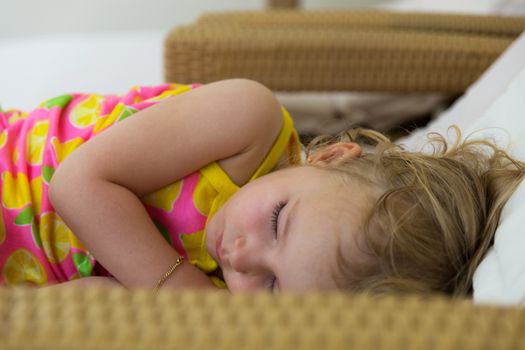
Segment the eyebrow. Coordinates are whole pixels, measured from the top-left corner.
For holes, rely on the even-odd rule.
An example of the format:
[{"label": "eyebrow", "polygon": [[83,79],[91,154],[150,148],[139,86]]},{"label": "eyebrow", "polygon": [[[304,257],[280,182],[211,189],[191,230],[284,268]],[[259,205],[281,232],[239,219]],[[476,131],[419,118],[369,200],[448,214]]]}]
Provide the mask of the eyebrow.
[{"label": "eyebrow", "polygon": [[299,202],[299,198],[292,203],[290,208],[287,211],[284,223],[282,235],[283,244],[285,244],[287,239],[288,233],[290,231],[288,231],[290,220],[290,215],[291,217],[294,211],[297,207],[297,203]]}]

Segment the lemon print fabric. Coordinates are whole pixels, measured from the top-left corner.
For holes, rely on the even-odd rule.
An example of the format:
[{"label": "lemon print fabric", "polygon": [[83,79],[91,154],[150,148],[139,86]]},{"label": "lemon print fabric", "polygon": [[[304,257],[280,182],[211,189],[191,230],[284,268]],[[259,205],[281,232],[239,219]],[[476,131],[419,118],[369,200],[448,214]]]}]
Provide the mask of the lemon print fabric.
[{"label": "lemon print fabric", "polygon": [[11,209],[18,209],[23,207],[30,203],[31,200],[29,182],[26,173],[21,172],[14,176],[8,171],[6,171],[1,173],[2,189],[2,203],[4,208]]},{"label": "lemon print fabric", "polygon": [[[183,236],[186,235],[201,232],[204,228],[207,217],[198,211],[193,202],[193,194],[199,181],[199,174],[196,172],[187,176],[182,180],[177,181],[141,198],[141,200],[161,235],[181,254],[194,263],[198,256],[190,255],[183,241]],[[193,248],[191,252],[197,252]]]},{"label": "lemon print fabric", "polygon": [[45,144],[48,133],[49,121],[44,120],[35,123],[31,129],[27,138],[27,149],[26,153],[27,157],[27,162],[32,165],[38,165],[42,163],[43,156]]},{"label": "lemon print fabric", "polygon": [[[163,84],[149,87],[135,86],[123,95],[77,94],[65,94],[47,100],[29,113],[16,110],[0,111],[0,200],[0,285],[37,285],[54,284],[88,276],[106,273],[104,268],[97,269],[97,261],[54,209],[48,197],[48,187],[57,168],[84,143],[118,123],[124,122],[140,111],[164,100],[196,88],[200,84]],[[204,247],[204,230],[211,203],[216,191],[201,181],[201,174],[198,171],[140,198],[158,231],[172,247],[205,272],[209,272],[216,266]]]},{"label": "lemon print fabric", "polygon": [[142,197],[142,201],[147,204],[154,207],[164,210],[165,212],[169,212],[173,210],[174,205],[178,198],[181,191],[182,181],[177,181],[163,188],[152,193]]},{"label": "lemon print fabric", "polygon": [[137,112],[137,109],[120,103],[115,106],[115,107],[110,114],[106,116],[98,118],[98,119],[93,129],[93,133],[96,134],[107,128],[112,125],[116,122],[120,122],[133,114]]},{"label": "lemon print fabric", "polygon": [[73,95],[67,94],[63,95],[52,98],[42,103],[41,106],[42,107],[49,110],[56,107],[62,110],[70,103],[73,98]]},{"label": "lemon print fabric", "polygon": [[213,200],[217,195],[217,191],[213,187],[209,185],[208,181],[205,178],[198,182],[198,183],[193,194],[193,199],[195,206],[198,211],[204,215],[208,215],[210,213]]},{"label": "lemon print fabric", "polygon": [[28,283],[39,285],[44,285],[47,281],[47,276],[43,266],[37,257],[27,250],[22,248],[17,250],[10,254],[5,263],[2,273],[4,280],[8,285],[16,285]]},{"label": "lemon print fabric", "polygon": [[58,163],[60,163],[85,141],[79,137],[71,139],[65,142],[61,143],[57,137],[51,137],[51,143]]},{"label": "lemon print fabric", "polygon": [[86,98],[76,105],[70,113],[69,116],[69,120],[72,125],[78,128],[85,128],[95,124],[100,114],[100,113],[104,99],[102,96],[96,95],[91,95]]},{"label": "lemon print fabric", "polygon": [[1,208],[0,209],[0,245],[4,242],[6,235],[6,230],[5,228],[3,214]]},{"label": "lemon print fabric", "polygon": [[75,239],[72,232],[58,216],[53,212],[49,212],[42,215],[40,219],[40,239],[48,261],[52,263],[59,263],[64,261],[70,251],[70,239]]},{"label": "lemon print fabric", "polygon": [[8,132],[9,131],[5,130],[1,132],[0,137],[0,150],[4,147],[7,142],[8,136]]}]

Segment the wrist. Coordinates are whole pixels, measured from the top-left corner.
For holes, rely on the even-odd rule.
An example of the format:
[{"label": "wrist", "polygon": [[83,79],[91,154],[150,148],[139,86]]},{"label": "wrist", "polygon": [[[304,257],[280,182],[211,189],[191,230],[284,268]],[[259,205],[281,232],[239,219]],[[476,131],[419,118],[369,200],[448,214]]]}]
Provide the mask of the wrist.
[{"label": "wrist", "polygon": [[[176,267],[174,271],[166,278],[158,290],[167,289],[205,289],[216,288],[207,275],[184,259],[183,263]],[[167,272],[172,266],[174,265],[167,267]],[[164,276],[159,276],[158,281]]]},{"label": "wrist", "polygon": [[167,271],[158,281],[155,286],[153,290],[156,293],[165,282],[175,271],[184,261],[184,257],[183,256],[179,256],[176,261]]}]

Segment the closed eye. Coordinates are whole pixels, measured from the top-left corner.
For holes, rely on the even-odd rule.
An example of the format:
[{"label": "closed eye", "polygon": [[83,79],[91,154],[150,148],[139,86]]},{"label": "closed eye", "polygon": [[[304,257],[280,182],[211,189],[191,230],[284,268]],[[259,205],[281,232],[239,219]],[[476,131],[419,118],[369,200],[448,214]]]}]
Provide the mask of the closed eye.
[{"label": "closed eye", "polygon": [[281,211],[286,204],[286,202],[282,201],[281,201],[277,203],[273,210],[271,219],[272,229],[276,237],[277,237],[278,221],[279,215]]}]

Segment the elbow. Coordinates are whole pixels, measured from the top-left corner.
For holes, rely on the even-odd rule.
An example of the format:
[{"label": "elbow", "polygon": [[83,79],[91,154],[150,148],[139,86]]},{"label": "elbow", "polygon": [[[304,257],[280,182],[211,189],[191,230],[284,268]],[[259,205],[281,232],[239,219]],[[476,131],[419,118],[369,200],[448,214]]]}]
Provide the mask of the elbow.
[{"label": "elbow", "polygon": [[76,196],[77,191],[82,189],[82,183],[86,184],[86,180],[82,175],[82,171],[73,165],[65,161],[59,165],[52,176],[48,186],[48,198],[54,208],[60,212],[60,208],[62,208],[71,196]]},{"label": "elbow", "polygon": [[88,170],[91,164],[83,161],[77,161],[73,158],[66,158],[56,169],[50,180],[48,187],[48,199],[55,210],[59,213],[66,210],[78,199],[93,193],[94,186],[97,186],[102,178],[98,173]]},{"label": "elbow", "polygon": [[60,165],[55,171],[50,180],[48,187],[48,198],[52,206],[57,210],[60,205],[61,199],[66,192],[64,188],[65,181],[63,178],[62,165]]}]

